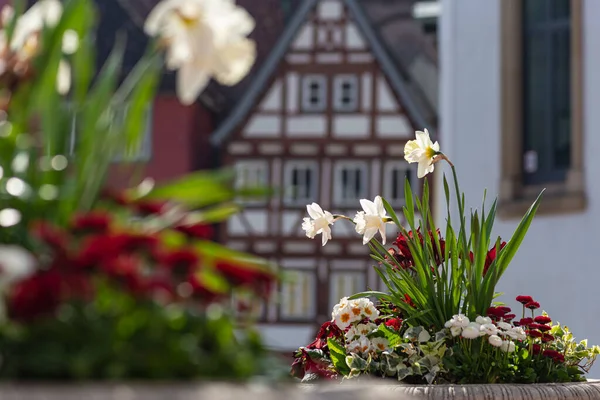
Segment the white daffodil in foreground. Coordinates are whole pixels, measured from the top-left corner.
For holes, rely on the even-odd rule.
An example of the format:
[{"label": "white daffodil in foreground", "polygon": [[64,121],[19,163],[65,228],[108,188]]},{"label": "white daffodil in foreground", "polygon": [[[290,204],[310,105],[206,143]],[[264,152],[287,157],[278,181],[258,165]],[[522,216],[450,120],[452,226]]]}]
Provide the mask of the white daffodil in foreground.
[{"label": "white daffodil in foreground", "polygon": [[306,236],[312,239],[318,234],[322,234],[322,244],[323,246],[332,238],[330,225],[334,224],[334,217],[330,212],[324,211],[317,203],[313,203],[307,206],[307,210],[310,218],[307,217],[303,219],[302,229],[306,232]]},{"label": "white daffodil in foreground", "polygon": [[434,160],[440,149],[438,142],[433,143],[426,128],[424,132],[418,131],[416,133],[416,140],[408,141],[405,146],[404,153],[406,161],[410,163],[418,162],[418,170],[417,174],[418,178],[422,178],[429,173],[434,171]]},{"label": "white daffodil in foreground", "polygon": [[207,84],[211,76],[223,85],[235,85],[247,74],[255,60],[256,52],[255,43],[246,37],[254,28],[254,20],[244,9],[235,5],[233,0],[163,0],[153,9],[145,23],[145,31],[148,35],[160,38],[167,47],[166,62],[169,69],[178,70],[177,81],[177,94],[182,104],[191,104]]},{"label": "white daffodil in foreground", "polygon": [[382,238],[382,243],[386,244],[385,225],[388,219],[383,204],[381,196],[376,196],[374,200],[361,199],[360,203],[364,211],[358,211],[354,219],[356,232],[363,235],[363,244],[367,244],[375,235],[379,231]]}]

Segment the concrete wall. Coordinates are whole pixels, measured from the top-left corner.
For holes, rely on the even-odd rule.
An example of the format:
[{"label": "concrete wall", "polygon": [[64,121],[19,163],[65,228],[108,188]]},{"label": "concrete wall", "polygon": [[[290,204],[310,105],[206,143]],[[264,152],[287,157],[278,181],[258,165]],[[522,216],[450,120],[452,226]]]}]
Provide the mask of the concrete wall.
[{"label": "concrete wall", "polygon": [[[546,216],[535,219],[519,252],[500,283],[499,291],[507,293],[501,298],[511,306],[515,306],[514,297],[520,294],[531,294],[553,318],[570,327],[578,338],[590,338],[590,344],[600,344],[600,264],[597,253],[600,237],[600,180],[595,174],[600,171],[600,158],[597,154],[600,149],[600,114],[597,110],[600,100],[600,23],[600,1],[584,0],[583,18],[584,34],[584,165],[588,206],[584,213]],[[500,180],[500,63],[500,0],[443,0],[443,13],[440,32],[441,62],[441,125],[442,149],[457,166],[462,188],[466,195],[468,207],[480,207],[484,189],[488,188],[488,198],[497,196]],[[507,240],[519,221],[498,221],[494,232]],[[445,204],[438,197],[438,216],[445,216]],[[598,365],[592,375],[600,373]]]}]

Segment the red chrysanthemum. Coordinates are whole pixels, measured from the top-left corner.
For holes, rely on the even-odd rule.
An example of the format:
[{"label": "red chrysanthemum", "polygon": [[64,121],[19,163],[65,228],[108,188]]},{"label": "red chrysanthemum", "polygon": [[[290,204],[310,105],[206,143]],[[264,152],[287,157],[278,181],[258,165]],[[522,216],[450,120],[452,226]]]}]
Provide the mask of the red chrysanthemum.
[{"label": "red chrysanthemum", "polygon": [[519,326],[525,327],[528,326],[534,322],[535,321],[531,318],[527,318],[522,318],[519,322]]},{"label": "red chrysanthemum", "polygon": [[68,234],[59,228],[44,221],[37,221],[32,224],[31,233],[46,244],[56,252],[64,254],[66,251],[68,240]]},{"label": "red chrysanthemum", "polygon": [[533,310],[540,308],[540,303],[535,301],[531,301],[525,304],[526,309],[527,308]]},{"label": "red chrysanthemum", "polygon": [[555,350],[549,349],[542,351],[542,355],[549,358],[553,359],[556,362],[564,362],[564,355],[561,353]]},{"label": "red chrysanthemum", "polygon": [[506,314],[502,317],[505,322],[510,322],[517,316],[514,314]]},{"label": "red chrysanthemum", "polygon": [[539,330],[543,332],[549,331],[551,328],[550,326],[542,324],[534,323],[533,323],[529,325],[530,330],[531,329],[535,329]]},{"label": "red chrysanthemum", "polygon": [[541,350],[541,346],[538,344],[533,344],[532,349],[534,355],[540,354]]},{"label": "red chrysanthemum", "polygon": [[500,307],[489,307],[487,311],[488,318],[489,317],[490,317],[494,319],[499,319],[504,317],[507,313],[511,311],[512,310],[508,307],[498,306]]},{"label": "red chrysanthemum", "polygon": [[528,303],[533,302],[533,298],[530,296],[524,295],[520,295],[516,297],[516,301],[521,303],[521,304],[525,305]]},{"label": "red chrysanthemum", "polygon": [[187,249],[176,249],[178,250],[166,251],[159,255],[159,261],[161,264],[169,269],[178,276],[186,276],[194,272],[194,271],[199,265],[200,258],[195,250]]},{"label": "red chrysanthemum", "polygon": [[54,312],[60,303],[62,295],[61,290],[61,276],[56,270],[51,270],[38,273],[29,277],[15,285],[11,290],[8,297],[7,302],[8,313],[11,318],[18,320],[28,320]]},{"label": "red chrysanthemum", "polygon": [[552,322],[551,318],[547,316],[543,315],[533,318],[536,323],[543,324],[547,324]]},{"label": "red chrysanthemum", "polygon": [[544,333],[542,338],[542,342],[544,343],[548,343],[554,341],[555,339],[553,335],[546,333]]},{"label": "red chrysanthemum", "polygon": [[539,331],[535,330],[528,330],[527,333],[530,336],[534,338],[540,338],[544,335]]},{"label": "red chrysanthemum", "polygon": [[111,218],[109,214],[104,212],[99,211],[95,211],[84,214],[79,214],[74,217],[71,222],[71,228],[76,232],[103,233],[107,232],[109,228],[111,222]]},{"label": "red chrysanthemum", "polygon": [[186,235],[191,238],[198,239],[211,239],[213,235],[214,231],[211,225],[202,224],[201,222],[196,224],[184,225],[179,225],[174,228],[175,230],[180,232]]}]

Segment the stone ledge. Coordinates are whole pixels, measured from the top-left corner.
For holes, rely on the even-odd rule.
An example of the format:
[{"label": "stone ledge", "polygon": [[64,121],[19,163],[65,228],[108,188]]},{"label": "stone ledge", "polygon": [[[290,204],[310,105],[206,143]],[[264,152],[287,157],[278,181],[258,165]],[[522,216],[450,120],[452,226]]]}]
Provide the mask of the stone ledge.
[{"label": "stone ledge", "polygon": [[370,381],[351,382],[344,384],[303,385],[279,385],[274,387],[252,384],[214,383],[136,383],[128,384],[104,383],[56,384],[28,383],[8,383],[0,384],[0,400],[197,400],[202,399],[229,400],[371,400],[375,398],[379,400],[432,399],[509,399],[513,400],[528,399],[600,399],[600,380],[583,383],[519,385],[409,385],[384,383],[376,380]]}]

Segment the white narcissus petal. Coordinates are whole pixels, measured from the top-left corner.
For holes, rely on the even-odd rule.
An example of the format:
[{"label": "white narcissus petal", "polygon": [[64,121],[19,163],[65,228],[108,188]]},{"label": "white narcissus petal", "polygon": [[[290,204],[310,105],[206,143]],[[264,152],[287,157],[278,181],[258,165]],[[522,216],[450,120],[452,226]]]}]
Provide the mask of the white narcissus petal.
[{"label": "white narcissus petal", "polygon": [[77,33],[73,30],[69,29],[64,32],[62,42],[62,52],[67,55],[74,54],[78,50],[79,46],[79,38]]},{"label": "white narcissus petal", "polygon": [[209,78],[207,74],[194,68],[193,64],[184,64],[178,72],[177,77],[177,93],[180,100],[183,105],[191,105],[195,100],[199,92],[208,84]]},{"label": "white narcissus petal", "polygon": [[173,7],[180,3],[180,0],[164,0],[158,3],[152,10],[145,21],[144,28],[145,33],[151,36],[155,36],[159,34],[161,27],[165,20],[172,11]]},{"label": "white narcissus petal", "polygon": [[367,228],[364,233],[363,241],[363,245],[367,244],[370,240],[374,237],[378,230],[377,227],[370,227],[372,228]]},{"label": "white narcissus petal", "polygon": [[313,202],[311,205],[307,205],[307,211],[311,218],[316,219],[321,217],[325,214],[324,213],[322,209],[318,204]]},{"label": "white narcissus petal", "polygon": [[370,215],[374,215],[378,214],[377,208],[374,202],[371,201],[367,199],[362,199],[361,198],[360,203],[365,213]]},{"label": "white narcissus petal", "polygon": [[254,42],[246,39],[231,44],[222,49],[217,55],[215,67],[215,77],[221,84],[231,86],[237,84],[250,70],[255,61],[256,55],[256,46]]}]

